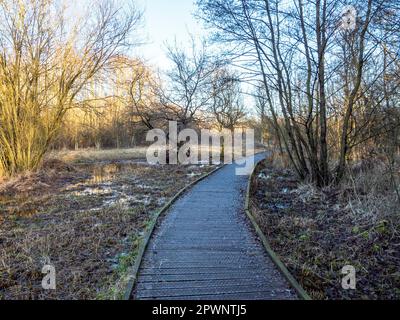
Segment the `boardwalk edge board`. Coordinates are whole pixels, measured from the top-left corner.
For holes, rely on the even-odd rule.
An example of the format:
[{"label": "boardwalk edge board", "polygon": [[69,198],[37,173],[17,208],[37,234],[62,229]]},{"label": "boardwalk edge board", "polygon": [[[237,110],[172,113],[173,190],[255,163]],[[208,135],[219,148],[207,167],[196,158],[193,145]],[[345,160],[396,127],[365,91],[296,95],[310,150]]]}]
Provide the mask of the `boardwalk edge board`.
[{"label": "boardwalk edge board", "polygon": [[142,262],[144,255],[156,226],[160,216],[164,213],[185,193],[195,185],[206,178],[215,173],[226,165],[221,165],[210,172],[203,175],[198,179],[189,184],[183,188],[172,198],[168,202],[163,208],[156,212],[155,216],[150,223],[145,235],[144,239],[140,245],[136,259],[129,276],[130,280],[128,283],[124,296],[124,300],[130,300],[132,297],[133,291],[135,287],[138,275]]},{"label": "boardwalk edge board", "polygon": [[257,234],[262,242],[265,249],[268,254],[281,273],[295,290],[299,297],[304,300],[312,300],[312,299],[300,284],[289,271],[285,265],[278,256],[273,250],[269,242],[259,226],[251,210],[250,205],[250,194],[253,177],[259,164],[257,164],[254,168],[250,176],[247,189],[245,203],[245,211],[247,216],[251,222]]}]

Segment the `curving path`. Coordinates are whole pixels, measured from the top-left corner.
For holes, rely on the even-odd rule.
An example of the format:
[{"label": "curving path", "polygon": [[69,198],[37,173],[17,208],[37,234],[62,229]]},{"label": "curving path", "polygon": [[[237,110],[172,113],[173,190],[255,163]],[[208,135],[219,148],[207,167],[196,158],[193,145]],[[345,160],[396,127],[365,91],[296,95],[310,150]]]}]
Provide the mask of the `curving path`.
[{"label": "curving path", "polygon": [[[196,185],[173,205],[152,236],[142,262],[134,295],[134,299],[193,300],[236,300],[275,299],[297,299],[296,295],[270,259],[251,228],[243,209],[248,177],[235,175],[235,164],[226,166]],[[256,155],[256,161],[262,160],[262,155]]]}]

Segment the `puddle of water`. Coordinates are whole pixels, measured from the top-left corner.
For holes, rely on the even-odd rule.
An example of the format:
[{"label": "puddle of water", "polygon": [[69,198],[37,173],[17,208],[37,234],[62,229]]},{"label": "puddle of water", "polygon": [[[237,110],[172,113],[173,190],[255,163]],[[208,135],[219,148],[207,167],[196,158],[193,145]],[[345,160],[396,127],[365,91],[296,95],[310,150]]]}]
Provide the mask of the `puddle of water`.
[{"label": "puddle of water", "polygon": [[114,190],[110,187],[105,188],[95,187],[88,187],[83,190],[79,190],[74,192],[73,193],[74,196],[78,196],[97,195],[109,195],[114,193]]},{"label": "puddle of water", "polygon": [[145,185],[147,184],[143,184],[137,183],[139,184],[135,184],[135,187],[142,189],[148,190],[150,189],[154,189],[154,188],[153,186]]},{"label": "puddle of water", "polygon": [[261,172],[258,176],[259,179],[267,180],[271,179],[271,176],[270,175],[266,175],[266,174],[262,172],[262,174]]},{"label": "puddle of water", "polygon": [[202,173],[198,173],[192,172],[185,175],[191,178],[196,177],[202,175]]},{"label": "puddle of water", "polygon": [[92,173],[92,178],[87,182],[94,184],[101,184],[110,183],[110,179],[111,180],[115,179],[118,174],[126,172],[127,173],[132,174],[136,171],[144,167],[148,166],[148,163],[142,160],[131,160],[127,161],[121,161],[113,163],[87,164],[81,164],[77,166],[80,167]]},{"label": "puddle of water", "polygon": [[122,167],[121,165],[111,164],[107,164],[109,165],[105,165],[93,168],[93,177],[90,181],[90,183],[96,184],[103,183],[109,183],[109,181],[115,178],[116,174],[122,171]]},{"label": "puddle of water", "polygon": [[146,206],[151,204],[151,197],[146,195],[145,195],[141,197],[137,197],[132,201],[129,202],[132,204],[138,205],[142,205]]},{"label": "puddle of water", "polygon": [[273,211],[281,210],[285,210],[289,208],[290,206],[286,204],[280,203],[272,203],[274,204],[269,203],[265,205],[262,207],[267,208]]},{"label": "puddle of water", "polygon": [[290,206],[286,204],[275,204],[275,206],[276,208],[281,210],[288,209]]},{"label": "puddle of water", "polygon": [[[162,205],[166,203],[166,198],[162,197],[158,198],[154,198],[153,192],[160,189],[156,182],[153,186],[152,179],[148,181],[142,181],[137,176],[139,170],[145,170],[149,168],[149,164],[142,160],[133,160],[131,161],[121,161],[114,163],[80,164],[79,166],[85,170],[92,173],[92,177],[87,181],[69,187],[66,191],[71,191],[74,196],[99,196],[101,202],[89,210],[93,211],[105,209],[114,206],[120,206],[123,208],[131,208],[137,206],[149,206],[153,202]],[[203,173],[197,171],[204,165],[192,165],[190,172],[186,176],[191,178],[199,176]],[[133,194],[134,189],[139,191]],[[96,199],[97,203],[100,200]]]},{"label": "puddle of water", "polygon": [[129,201],[128,197],[118,197],[115,195],[113,197],[103,201],[101,208],[106,208],[118,205],[125,208],[129,206]]},{"label": "puddle of water", "polygon": [[164,205],[166,202],[166,198],[164,197],[159,198],[157,200],[157,204],[160,205]]},{"label": "puddle of water", "polygon": [[[70,191],[73,196],[99,196],[101,203],[84,211],[96,211],[108,208],[114,206],[120,206],[123,208],[128,208],[139,205],[150,205],[152,200],[150,196],[143,194],[147,190],[153,189],[153,187],[142,182],[136,176],[138,170],[142,170],[146,166],[141,165],[139,161],[121,161],[117,163],[95,164],[81,164],[80,167],[92,173],[92,177],[86,181],[68,187],[65,191]],[[132,194],[132,187],[145,191],[137,194]],[[127,182],[123,183],[117,179],[122,176]]]}]

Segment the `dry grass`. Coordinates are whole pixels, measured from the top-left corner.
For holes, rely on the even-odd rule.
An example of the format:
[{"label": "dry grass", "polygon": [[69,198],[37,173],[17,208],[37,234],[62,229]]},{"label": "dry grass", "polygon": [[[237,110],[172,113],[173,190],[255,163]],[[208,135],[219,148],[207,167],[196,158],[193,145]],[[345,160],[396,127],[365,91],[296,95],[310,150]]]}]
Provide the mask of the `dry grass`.
[{"label": "dry grass", "polygon": [[[100,150],[94,149],[85,149],[74,151],[67,150],[61,151],[53,151],[48,154],[47,159],[57,159],[69,163],[83,163],[104,162],[109,161],[136,160],[142,159],[142,160],[146,158],[147,147],[135,147],[137,148],[119,149]],[[203,148],[206,150],[210,150],[210,152],[219,152],[220,148]],[[254,152],[256,153],[265,151],[265,148],[261,147],[257,147]],[[200,146],[199,151],[199,158],[201,153],[202,148]]]},{"label": "dry grass", "polygon": [[109,161],[118,161],[125,160],[142,159],[146,158],[146,147],[136,147],[138,148],[122,149],[113,149],[105,150],[89,149],[85,149],[74,151],[67,150],[61,151],[53,151],[48,154],[48,158],[53,159],[58,159],[65,162],[72,163],[98,162]]},{"label": "dry grass", "polygon": [[[93,299],[105,284],[107,278],[112,276],[113,266],[118,264],[121,253],[131,250],[135,251],[135,244],[130,244],[130,237],[144,229],[148,214],[139,210],[132,209],[128,210],[116,207],[93,212],[89,211],[62,213],[39,214],[34,217],[26,218],[14,218],[3,223],[1,238],[1,275],[0,279],[1,287],[0,293],[4,299]],[[42,275],[41,267],[48,263],[53,264],[56,269],[57,290],[53,291],[46,291],[41,288]]]},{"label": "dry grass", "polygon": [[[137,247],[155,211],[181,188],[212,168],[208,166],[153,166],[126,161],[97,162],[72,166],[53,159],[46,162],[42,170],[15,178],[0,185],[0,299],[110,299],[121,298],[127,279],[128,268],[134,263]],[[46,291],[41,288],[42,275],[41,268],[49,262],[56,267],[57,287],[56,291]]]},{"label": "dry grass", "polygon": [[[309,184],[299,183],[290,170],[280,169],[265,164],[259,168],[258,177],[253,183],[253,209],[257,216],[258,221],[276,251],[291,271],[314,299],[400,299],[400,275],[399,271],[400,259],[400,207],[387,166],[382,162],[378,162],[361,170],[357,166],[348,172],[347,179],[340,187],[330,187],[320,190]],[[346,265],[353,265],[357,271],[357,290],[343,290],[341,286],[341,269]],[[397,182],[399,178],[397,170]]]}]

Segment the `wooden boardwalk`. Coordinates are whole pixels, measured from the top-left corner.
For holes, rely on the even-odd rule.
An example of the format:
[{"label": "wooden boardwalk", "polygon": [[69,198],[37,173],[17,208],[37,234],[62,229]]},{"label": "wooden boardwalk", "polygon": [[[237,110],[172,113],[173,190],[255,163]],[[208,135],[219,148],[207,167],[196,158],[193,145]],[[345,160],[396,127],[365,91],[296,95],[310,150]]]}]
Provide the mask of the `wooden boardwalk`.
[{"label": "wooden boardwalk", "polygon": [[[235,175],[235,164],[228,165],[195,186],[175,203],[153,234],[143,259],[134,293],[134,299],[191,300],[216,300],[297,299],[296,295],[265,252],[264,248],[255,235],[244,213],[244,199],[248,177]],[[256,161],[260,160],[262,156],[256,156]]]}]

